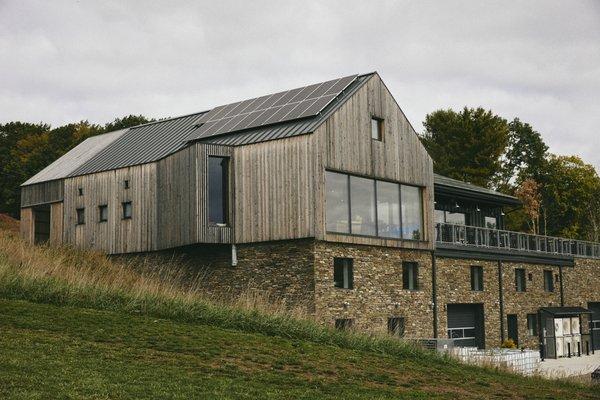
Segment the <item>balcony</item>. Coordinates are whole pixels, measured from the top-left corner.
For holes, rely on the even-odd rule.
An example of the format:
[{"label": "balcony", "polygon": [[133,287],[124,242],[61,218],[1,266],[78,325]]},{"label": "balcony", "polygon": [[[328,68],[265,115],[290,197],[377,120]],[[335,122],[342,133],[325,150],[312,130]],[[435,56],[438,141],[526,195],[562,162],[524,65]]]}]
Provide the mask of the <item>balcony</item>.
[{"label": "balcony", "polygon": [[569,256],[600,259],[600,243],[575,240],[518,232],[471,226],[442,223],[437,223],[436,228],[436,243],[475,248],[522,252],[529,253],[533,255]]}]

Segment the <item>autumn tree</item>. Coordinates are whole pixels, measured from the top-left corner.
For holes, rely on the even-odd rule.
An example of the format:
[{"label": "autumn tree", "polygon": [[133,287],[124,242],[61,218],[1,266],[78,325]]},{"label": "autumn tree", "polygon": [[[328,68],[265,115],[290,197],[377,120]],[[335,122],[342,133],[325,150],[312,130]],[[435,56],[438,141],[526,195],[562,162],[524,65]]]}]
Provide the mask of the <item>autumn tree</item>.
[{"label": "autumn tree", "polygon": [[535,180],[528,178],[521,183],[521,184],[517,189],[515,194],[523,202],[523,213],[526,214],[528,227],[530,232],[535,234],[539,234],[539,225],[541,205],[541,200],[540,185]]}]

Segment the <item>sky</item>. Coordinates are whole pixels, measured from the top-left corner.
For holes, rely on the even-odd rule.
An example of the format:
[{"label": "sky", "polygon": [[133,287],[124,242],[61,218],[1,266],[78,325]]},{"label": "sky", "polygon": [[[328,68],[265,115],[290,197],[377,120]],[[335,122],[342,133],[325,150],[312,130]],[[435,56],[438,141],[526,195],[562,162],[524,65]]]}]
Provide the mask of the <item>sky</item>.
[{"label": "sky", "polygon": [[46,122],[55,126],[83,120],[101,124],[132,113],[157,118],[182,115],[209,109],[215,106],[348,75],[378,71],[416,130],[422,133],[425,115],[439,108],[483,107],[509,119],[519,117],[540,132],[553,153],[580,156],[600,170],[600,0],[584,1],[371,1],[172,1],[0,0],[0,123],[11,121]]}]

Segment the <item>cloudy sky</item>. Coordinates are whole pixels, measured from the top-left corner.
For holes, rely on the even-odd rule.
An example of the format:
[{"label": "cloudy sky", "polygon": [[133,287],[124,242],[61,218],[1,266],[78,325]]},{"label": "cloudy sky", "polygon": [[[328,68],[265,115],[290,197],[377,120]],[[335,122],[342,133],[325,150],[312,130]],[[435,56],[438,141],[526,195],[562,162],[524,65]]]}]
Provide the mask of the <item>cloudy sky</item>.
[{"label": "cloudy sky", "polygon": [[544,137],[554,153],[577,154],[600,169],[600,0],[582,1],[348,1],[156,1],[58,1],[0,0],[0,122],[19,120],[57,125],[84,119],[100,124],[131,113],[159,118],[200,111],[221,104],[356,73],[378,70],[416,129],[421,132],[424,115],[436,109],[484,106],[509,119],[517,117],[532,124]]}]

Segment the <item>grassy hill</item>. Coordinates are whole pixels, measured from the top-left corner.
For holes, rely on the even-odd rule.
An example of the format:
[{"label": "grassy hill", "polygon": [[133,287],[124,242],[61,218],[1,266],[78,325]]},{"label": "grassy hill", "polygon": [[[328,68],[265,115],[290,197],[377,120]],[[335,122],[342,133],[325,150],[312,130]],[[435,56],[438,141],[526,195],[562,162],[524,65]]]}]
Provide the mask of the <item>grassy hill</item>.
[{"label": "grassy hill", "polygon": [[297,399],[488,398],[583,398],[599,398],[597,388],[569,382],[528,378],[490,369],[462,365],[453,360],[423,351],[391,338],[339,332],[319,326],[301,315],[291,313],[251,293],[228,304],[204,297],[195,281],[176,265],[157,265],[150,260],[133,263],[111,261],[99,254],[66,248],[56,249],[29,246],[11,234],[0,231],[0,398],[13,399],[144,399],[148,398],[173,399],[208,398],[222,399],[289,398]]}]

